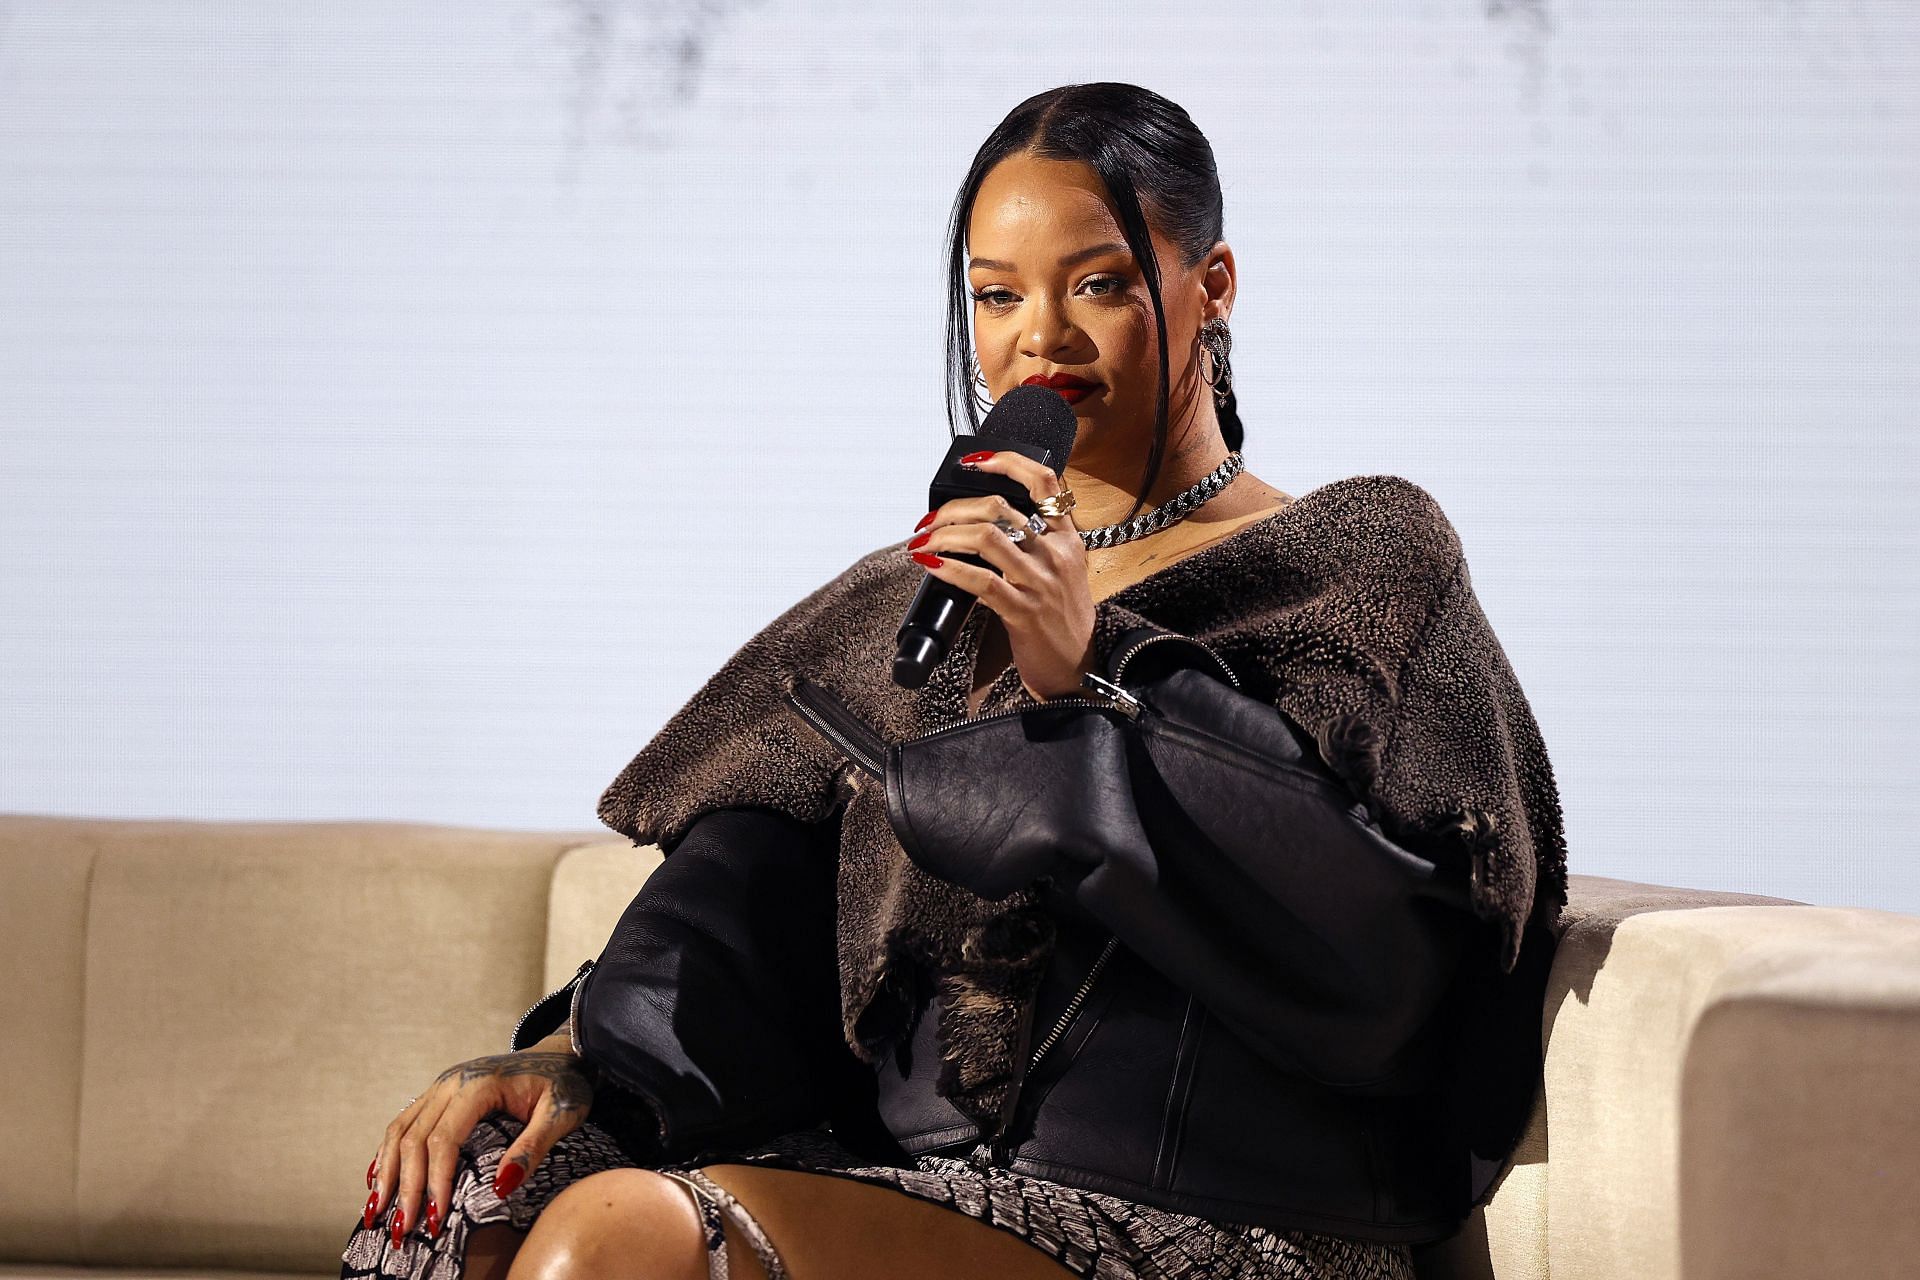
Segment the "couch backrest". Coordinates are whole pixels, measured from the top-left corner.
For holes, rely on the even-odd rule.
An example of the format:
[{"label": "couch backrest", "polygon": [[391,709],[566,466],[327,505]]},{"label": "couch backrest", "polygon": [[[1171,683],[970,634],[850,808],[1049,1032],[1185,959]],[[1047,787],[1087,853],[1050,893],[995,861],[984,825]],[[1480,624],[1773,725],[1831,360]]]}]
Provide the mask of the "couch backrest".
[{"label": "couch backrest", "polygon": [[388,1121],[446,1065],[504,1050],[519,1014],[598,950],[658,855],[603,832],[506,832],[399,823],[231,823],[97,820],[0,815],[0,955],[10,979],[0,991],[0,1055],[10,1156],[0,1173],[0,1260],[83,1265],[225,1267],[338,1274],[339,1254],[365,1200],[364,1173]]}]

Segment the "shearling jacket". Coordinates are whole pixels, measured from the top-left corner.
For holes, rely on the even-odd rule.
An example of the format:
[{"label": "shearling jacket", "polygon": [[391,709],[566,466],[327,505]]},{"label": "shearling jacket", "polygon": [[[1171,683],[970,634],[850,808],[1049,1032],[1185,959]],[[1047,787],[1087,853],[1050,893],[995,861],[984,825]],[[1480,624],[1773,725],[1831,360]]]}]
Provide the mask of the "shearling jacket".
[{"label": "shearling jacket", "polygon": [[[1432,1056],[1453,1063],[1447,1087],[1419,1104],[1452,1111],[1428,1130],[1473,1140],[1475,1199],[1518,1131],[1516,1107],[1489,1107],[1483,1094],[1497,1082],[1530,1084],[1526,1020],[1544,969],[1540,959],[1565,898],[1565,854],[1555,782],[1538,729],[1505,654],[1474,597],[1459,538],[1429,493],[1399,476],[1360,476],[1318,487],[1287,507],[1096,602],[1094,655],[1104,667],[1123,636],[1171,632],[1201,641],[1243,674],[1246,693],[1281,711],[1314,745],[1318,759],[1389,839],[1455,877],[1463,908],[1488,926],[1484,965],[1467,964],[1448,990],[1453,1023]],[[978,607],[923,689],[903,691],[888,679],[895,629],[923,572],[893,544],[875,550],[783,613],[733,655],[606,788],[598,813],[612,829],[670,855],[700,818],[720,809],[768,809],[805,826],[833,822],[838,1009],[845,1048],[870,1069],[893,1061],[923,1033],[938,1050],[937,1096],[982,1133],[1000,1132],[1022,1083],[1019,1065],[1056,945],[1070,935],[1043,884],[992,901],[917,867],[891,828],[883,792],[787,701],[799,678],[829,687],[857,717],[890,740],[917,735],[964,718],[986,609]],[[1427,1206],[1406,1206],[1330,1228],[1389,1239],[1429,1239],[1466,1206],[1451,1192]],[[992,683],[981,715],[1033,705],[1011,666]],[[1135,964],[1131,982],[1110,984],[1113,999],[1142,995],[1154,978]],[[1308,1221],[1272,1202],[1251,1220]],[[1437,1159],[1440,1139],[1408,1138]],[[1182,993],[1162,988],[1161,1007],[1176,1007]],[[1373,1119],[1367,1132],[1391,1132],[1392,1121]],[[1524,937],[1534,966],[1519,966]],[[1447,1158],[1468,1160],[1460,1141]]]}]

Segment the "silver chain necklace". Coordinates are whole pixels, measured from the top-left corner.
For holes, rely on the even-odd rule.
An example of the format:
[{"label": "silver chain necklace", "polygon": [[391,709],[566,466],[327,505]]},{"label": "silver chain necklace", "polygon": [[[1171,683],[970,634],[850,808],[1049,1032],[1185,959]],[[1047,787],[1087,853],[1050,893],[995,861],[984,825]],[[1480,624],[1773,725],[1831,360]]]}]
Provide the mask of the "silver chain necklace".
[{"label": "silver chain necklace", "polygon": [[1099,549],[1118,545],[1160,530],[1186,517],[1222,490],[1244,467],[1243,455],[1237,450],[1229,453],[1218,467],[1186,490],[1130,521],[1078,532],[1087,549]]}]

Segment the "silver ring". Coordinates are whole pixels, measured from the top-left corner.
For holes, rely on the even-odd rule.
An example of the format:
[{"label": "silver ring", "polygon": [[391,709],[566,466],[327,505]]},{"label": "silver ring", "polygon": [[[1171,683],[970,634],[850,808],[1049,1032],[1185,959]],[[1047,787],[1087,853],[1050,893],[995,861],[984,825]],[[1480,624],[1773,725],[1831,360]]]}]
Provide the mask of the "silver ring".
[{"label": "silver ring", "polygon": [[1027,533],[1026,529],[1003,517],[994,517],[992,524],[1006,534],[1010,541],[1017,543],[1023,541]]},{"label": "silver ring", "polygon": [[1036,535],[1043,534],[1051,529],[1040,512],[1036,511],[1027,515],[1027,529]]}]

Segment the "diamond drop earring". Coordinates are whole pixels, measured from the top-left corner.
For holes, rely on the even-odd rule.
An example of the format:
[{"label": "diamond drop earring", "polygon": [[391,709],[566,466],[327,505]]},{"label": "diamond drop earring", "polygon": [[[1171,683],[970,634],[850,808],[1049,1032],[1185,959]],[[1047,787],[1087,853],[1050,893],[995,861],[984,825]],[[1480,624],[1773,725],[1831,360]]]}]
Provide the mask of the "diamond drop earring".
[{"label": "diamond drop earring", "polygon": [[1212,372],[1208,375],[1203,365],[1203,375],[1212,387],[1217,406],[1223,406],[1231,389],[1232,377],[1229,359],[1231,336],[1226,320],[1217,316],[1207,320],[1200,330],[1199,337],[1203,349],[1211,356]]}]

